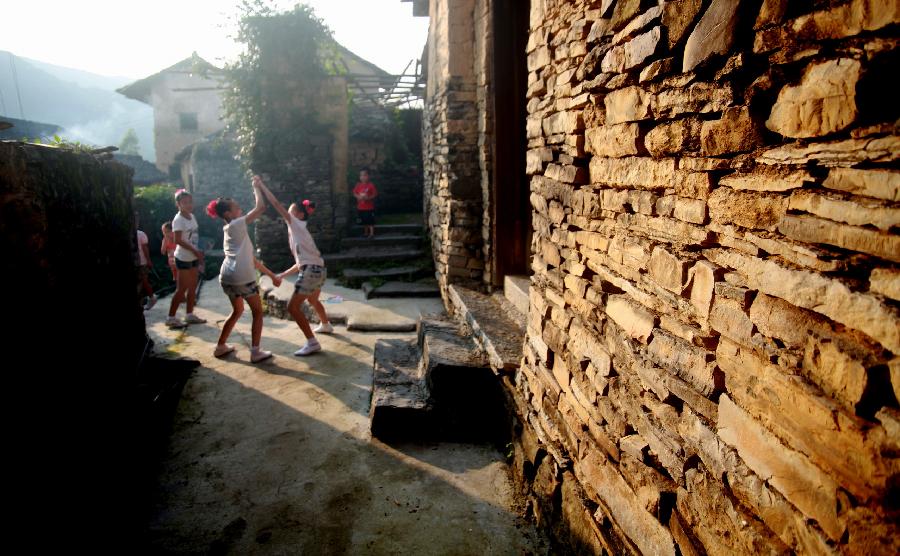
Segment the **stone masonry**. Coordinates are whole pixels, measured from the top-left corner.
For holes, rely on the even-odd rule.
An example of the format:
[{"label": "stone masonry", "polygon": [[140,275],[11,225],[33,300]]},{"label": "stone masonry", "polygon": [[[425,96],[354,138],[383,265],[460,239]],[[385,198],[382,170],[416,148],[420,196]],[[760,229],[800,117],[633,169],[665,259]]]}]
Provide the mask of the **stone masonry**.
[{"label": "stone masonry", "polygon": [[[900,4],[894,0],[847,0],[789,3],[785,0],[532,0],[527,127],[534,227],[530,308],[522,366],[515,376],[513,398],[523,427],[514,452],[518,477],[527,485],[538,519],[565,521],[572,542],[591,552],[649,554],[896,554],[900,549],[897,498],[900,445],[900,175],[895,90],[888,83],[895,72]],[[442,274],[479,278],[465,263],[481,234],[460,224],[481,201],[457,194],[477,181],[477,174],[447,175],[442,165],[455,157],[477,159],[465,140],[475,135],[470,78],[431,95],[429,107],[443,102],[446,120],[425,117],[437,155],[429,167],[432,226],[438,225],[434,251]]]}]

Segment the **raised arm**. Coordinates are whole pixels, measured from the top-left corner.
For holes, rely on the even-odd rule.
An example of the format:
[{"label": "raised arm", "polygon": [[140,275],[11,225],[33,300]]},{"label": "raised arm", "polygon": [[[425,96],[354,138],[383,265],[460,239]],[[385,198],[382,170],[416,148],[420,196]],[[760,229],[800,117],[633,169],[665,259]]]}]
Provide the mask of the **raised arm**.
[{"label": "raised arm", "polygon": [[253,182],[253,186],[256,204],[253,210],[248,213],[246,217],[246,223],[251,223],[260,217],[265,211],[266,205],[259,185],[260,181],[254,180]]},{"label": "raised arm", "polygon": [[254,183],[258,185],[265,197],[282,217],[286,222],[290,224],[291,220],[290,214],[269,189],[263,181],[261,177],[255,175],[253,179]]}]

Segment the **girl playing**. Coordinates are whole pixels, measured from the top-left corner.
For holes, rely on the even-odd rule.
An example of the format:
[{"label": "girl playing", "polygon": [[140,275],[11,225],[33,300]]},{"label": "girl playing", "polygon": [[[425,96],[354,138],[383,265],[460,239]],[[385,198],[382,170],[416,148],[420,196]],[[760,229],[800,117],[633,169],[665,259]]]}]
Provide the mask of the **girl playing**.
[{"label": "girl playing", "polygon": [[[172,228],[177,246],[174,253],[176,267],[178,272],[176,292],[172,299],[166,324],[171,328],[182,328],[190,324],[201,324],[207,321],[194,315],[193,312],[196,301],[196,292],[198,280],[198,267],[205,254],[197,248],[199,237],[199,226],[192,214],[193,206],[193,199],[191,194],[183,189],[179,189],[175,195],[176,204],[179,210],[172,222]],[[176,315],[179,305],[186,300],[187,306],[187,314],[185,320],[181,321]]]},{"label": "girl playing", "polygon": [[308,300],[318,316],[320,323],[314,332],[327,334],[333,332],[333,328],[329,321],[324,307],[319,300],[320,290],[327,276],[323,260],[307,228],[306,219],[315,211],[315,203],[304,199],[302,205],[291,204],[288,210],[284,208],[260,178],[256,175],[261,191],[284,219],[288,226],[291,251],[295,258],[296,264],[277,276],[281,278],[295,273],[299,273],[295,286],[295,290],[288,305],[288,310],[300,328],[307,340],[306,344],[293,353],[298,356],[305,356],[321,350],[321,346],[315,336],[306,317],[301,308],[303,302]]},{"label": "girl playing", "polygon": [[163,255],[167,256],[167,261],[172,273],[173,282],[177,280],[177,271],[174,254],[177,247],[172,229],[172,222],[169,221],[162,224],[163,241],[162,242],[160,252]]},{"label": "girl playing", "polygon": [[210,217],[223,219],[225,223],[223,227],[224,236],[223,247],[225,256],[220,273],[220,283],[232,305],[232,311],[224,324],[214,353],[214,357],[223,357],[236,349],[226,342],[236,323],[243,312],[245,298],[252,311],[251,346],[251,362],[256,363],[271,357],[273,353],[259,349],[263,324],[263,309],[258,287],[256,270],[258,268],[272,279],[277,288],[282,280],[255,259],[253,246],[248,234],[248,225],[261,216],[266,208],[256,178],[253,182],[256,205],[245,217],[238,202],[229,198],[219,198],[210,202],[207,208],[207,213]]}]

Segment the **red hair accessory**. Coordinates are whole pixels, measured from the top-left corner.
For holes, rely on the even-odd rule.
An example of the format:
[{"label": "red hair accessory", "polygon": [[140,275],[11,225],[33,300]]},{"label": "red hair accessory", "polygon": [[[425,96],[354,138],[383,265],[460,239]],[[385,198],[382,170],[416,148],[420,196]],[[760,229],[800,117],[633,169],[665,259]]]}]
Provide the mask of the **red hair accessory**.
[{"label": "red hair accessory", "polygon": [[310,200],[306,199],[305,201],[304,199],[302,203],[304,207],[309,207],[311,203]]},{"label": "red hair accessory", "polygon": [[213,218],[217,218],[216,208],[219,200],[213,200],[206,206],[206,211],[209,216]]}]

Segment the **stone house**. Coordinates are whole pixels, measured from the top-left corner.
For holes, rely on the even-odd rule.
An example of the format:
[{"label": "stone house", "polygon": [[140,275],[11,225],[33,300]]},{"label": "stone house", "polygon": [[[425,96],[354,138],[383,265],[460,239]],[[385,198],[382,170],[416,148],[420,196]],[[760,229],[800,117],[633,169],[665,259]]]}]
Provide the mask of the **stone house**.
[{"label": "stone house", "polygon": [[[221,70],[193,53],[191,57],[185,59],[155,74],[118,89],[119,93],[152,106],[154,110],[154,141],[156,152],[156,167],[166,174],[171,173],[176,156],[186,147],[224,128],[225,124],[222,118],[222,86],[224,76]],[[179,173],[175,168],[174,175]]]},{"label": "stone house", "polygon": [[[895,70],[900,3],[864,0],[800,3],[730,0],[413,0],[415,14],[430,17],[424,122],[425,206],[438,276],[447,308],[466,319],[484,347],[507,393],[514,431],[514,472],[538,520],[551,528],[558,540],[587,553],[673,554],[896,554],[900,548],[896,500],[900,447],[900,174],[894,90],[878,83]],[[513,351],[501,349],[501,330],[519,331]]]}]

